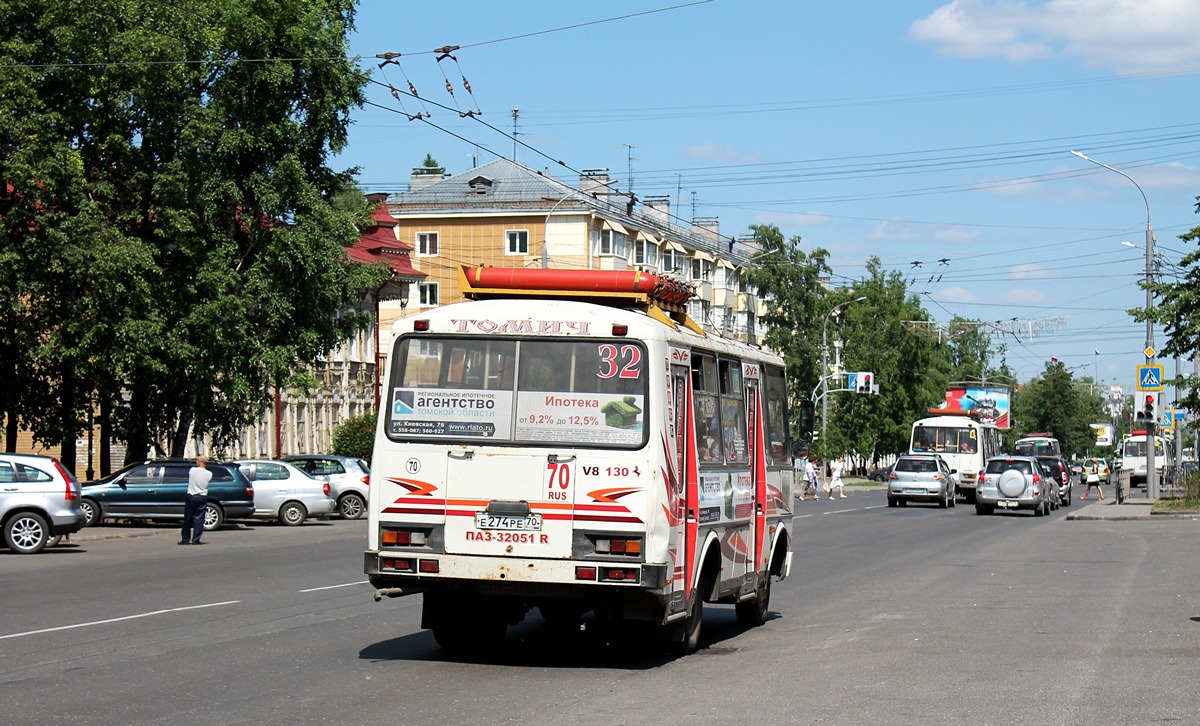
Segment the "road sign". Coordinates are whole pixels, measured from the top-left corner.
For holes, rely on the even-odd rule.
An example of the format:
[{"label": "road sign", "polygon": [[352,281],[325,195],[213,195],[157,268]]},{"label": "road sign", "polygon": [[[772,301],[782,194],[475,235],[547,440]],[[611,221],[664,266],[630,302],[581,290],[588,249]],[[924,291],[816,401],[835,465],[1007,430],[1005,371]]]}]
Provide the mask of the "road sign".
[{"label": "road sign", "polygon": [[1156,355],[1156,350],[1151,346],[1147,346],[1143,351],[1146,358],[1152,358]]},{"label": "road sign", "polygon": [[1142,391],[1159,391],[1163,390],[1164,371],[1164,366],[1159,364],[1137,365],[1137,390]]},{"label": "road sign", "polygon": [[1184,417],[1182,412],[1169,409],[1163,412],[1163,416],[1159,423],[1160,428],[1175,428],[1177,423],[1182,422]]}]

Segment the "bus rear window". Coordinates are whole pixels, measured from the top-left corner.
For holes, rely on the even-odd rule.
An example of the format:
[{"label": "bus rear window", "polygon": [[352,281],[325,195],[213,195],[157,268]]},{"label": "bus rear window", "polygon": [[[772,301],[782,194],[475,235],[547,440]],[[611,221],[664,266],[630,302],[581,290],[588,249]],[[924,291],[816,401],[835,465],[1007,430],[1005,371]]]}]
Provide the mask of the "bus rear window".
[{"label": "bus rear window", "polygon": [[407,337],[399,340],[393,356],[392,388],[389,393],[386,430],[392,440],[477,440],[495,443],[559,444],[563,443],[634,448],[644,445],[647,428],[645,422],[647,372],[645,348],[639,343],[623,340],[449,338]]}]

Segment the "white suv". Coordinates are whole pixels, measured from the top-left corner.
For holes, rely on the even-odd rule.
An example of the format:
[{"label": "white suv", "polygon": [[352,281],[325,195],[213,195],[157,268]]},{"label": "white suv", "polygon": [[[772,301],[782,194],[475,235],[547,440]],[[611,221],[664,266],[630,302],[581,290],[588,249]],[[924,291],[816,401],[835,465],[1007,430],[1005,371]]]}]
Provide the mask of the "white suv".
[{"label": "white suv", "polygon": [[54,458],[44,456],[3,453],[0,457],[0,519],[5,543],[12,552],[20,554],[38,553],[57,537],[79,531],[85,525],[85,518],[80,506],[80,485],[73,475]]}]

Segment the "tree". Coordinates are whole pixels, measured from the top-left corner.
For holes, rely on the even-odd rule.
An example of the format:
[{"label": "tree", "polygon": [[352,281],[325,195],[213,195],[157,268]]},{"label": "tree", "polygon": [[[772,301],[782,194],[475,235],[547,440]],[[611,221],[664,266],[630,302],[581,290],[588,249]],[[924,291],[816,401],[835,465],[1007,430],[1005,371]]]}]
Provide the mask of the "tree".
[{"label": "tree", "polygon": [[1059,440],[1065,455],[1078,456],[1095,449],[1095,435],[1089,424],[1106,418],[1102,399],[1074,381],[1072,373],[1058,360],[1047,363],[1041,376],[1027,383],[1014,394],[1012,400],[1013,427],[1020,433],[1047,432]]},{"label": "tree", "polygon": [[[1154,310],[1138,309],[1128,311],[1138,321],[1151,320],[1163,326],[1167,339],[1161,350],[1164,355],[1195,359],[1197,342],[1200,338],[1200,264],[1200,248],[1185,255],[1178,264],[1181,275],[1174,281],[1161,280],[1150,284],[1149,288],[1157,298],[1158,304]],[[1185,376],[1182,382],[1186,387],[1186,394],[1175,404],[1194,411],[1200,409],[1200,381],[1194,376]],[[1183,242],[1200,244],[1200,225],[1179,236]],[[1200,196],[1197,196],[1196,212],[1200,214]]]},{"label": "tree", "polygon": [[[110,429],[127,443],[127,461],[143,457],[154,439],[166,438],[171,454],[181,455],[189,436],[211,435],[218,445],[232,440],[261,410],[291,369],[311,363],[366,322],[367,313],[355,313],[352,305],[386,276],[386,269],[349,264],[343,248],[355,241],[366,210],[335,209],[330,200],[353,179],[353,170],[334,172],[326,160],[345,146],[350,109],[361,104],[365,75],[346,56],[354,5],[340,0],[196,1],[184,8],[171,4],[99,0],[83,5],[63,0],[16,0],[0,7],[0,22],[7,31],[0,48],[6,71],[0,79],[0,109],[10,121],[0,133],[0,174],[13,190],[0,204],[0,261],[17,260],[7,276],[31,281],[0,290],[0,326],[24,383],[0,398],[11,423],[17,417],[43,441],[72,444],[95,400],[111,416]],[[31,393],[40,386],[54,399],[48,404]]]},{"label": "tree", "polygon": [[854,452],[873,461],[881,455],[906,451],[912,422],[926,415],[928,408],[939,405],[944,399],[949,367],[947,346],[913,330],[905,323],[930,320],[917,296],[909,293],[900,272],[884,271],[877,257],[868,260],[866,276],[837,295],[847,300],[863,297],[867,299],[845,306],[841,316],[845,319],[840,332],[845,338],[844,365],[847,371],[872,371],[880,395],[834,394],[830,402],[833,414],[826,432],[829,439],[821,450],[827,453]]},{"label": "tree", "polygon": [[743,274],[746,280],[768,303],[768,311],[761,321],[768,328],[764,343],[786,359],[791,401],[807,400],[820,380],[821,352],[820,348],[821,326],[828,311],[827,300],[829,294],[821,282],[831,271],[826,263],[827,251],[817,247],[807,254],[800,249],[800,236],[785,239],[779,228],[772,225],[750,225],[760,251],[755,254]]},{"label": "tree", "polygon": [[439,165],[437,161],[433,158],[431,154],[427,154],[423,162],[422,166],[414,169],[413,173],[417,175],[444,175],[447,173],[445,168]]}]

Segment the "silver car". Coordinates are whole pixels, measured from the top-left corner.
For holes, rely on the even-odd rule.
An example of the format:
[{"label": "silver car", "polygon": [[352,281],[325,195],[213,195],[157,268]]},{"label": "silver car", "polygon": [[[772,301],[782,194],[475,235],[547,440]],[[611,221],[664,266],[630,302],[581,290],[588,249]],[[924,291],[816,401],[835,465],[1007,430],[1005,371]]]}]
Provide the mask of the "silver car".
[{"label": "silver car", "polygon": [[889,507],[906,506],[909,501],[935,502],[942,508],[955,506],[956,470],[951,469],[940,456],[932,454],[911,454],[900,456],[893,467],[889,476],[887,497]]},{"label": "silver car", "polygon": [[995,456],[987,462],[985,470],[980,473],[976,495],[976,513],[980,515],[993,513],[997,508],[1008,509],[1031,509],[1036,516],[1044,516],[1057,506],[1058,483],[1052,475],[1047,474],[1035,456]]},{"label": "silver car", "polygon": [[85,525],[85,517],[80,507],[80,485],[73,475],[54,458],[44,456],[0,453],[0,519],[5,543],[12,552],[20,554],[31,554],[39,552],[58,537],[79,531]]},{"label": "silver car", "polygon": [[366,513],[366,508],[370,470],[368,464],[360,458],[329,454],[318,455],[295,455],[283,457],[284,461],[291,463],[300,468],[310,475],[328,481],[332,489],[331,495],[337,502],[338,514],[347,519],[358,519]]},{"label": "silver car", "polygon": [[336,501],[329,496],[331,489],[329,482],[309,476],[306,472],[287,462],[256,459],[243,459],[234,461],[243,475],[252,482],[254,491],[254,516],[279,520],[284,525],[295,526],[304,523],[309,516],[327,515],[335,511]]}]

